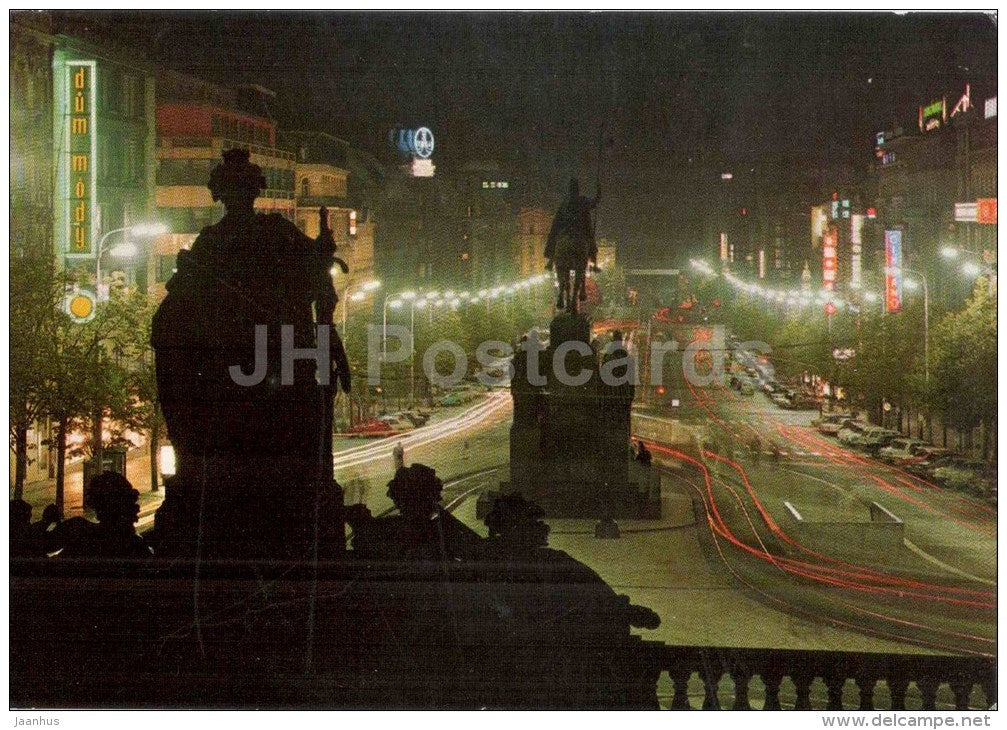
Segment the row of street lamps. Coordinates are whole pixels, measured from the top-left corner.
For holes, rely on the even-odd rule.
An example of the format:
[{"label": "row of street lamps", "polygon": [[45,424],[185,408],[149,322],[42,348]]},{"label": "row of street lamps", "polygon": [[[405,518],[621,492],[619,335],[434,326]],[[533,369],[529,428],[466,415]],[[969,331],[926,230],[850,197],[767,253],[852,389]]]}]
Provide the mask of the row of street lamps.
[{"label": "row of street lamps", "polygon": [[[787,293],[764,288],[757,284],[747,283],[725,271],[722,276],[735,286],[751,293],[762,295],[769,301],[775,300],[781,303],[796,304],[803,306],[814,302],[814,296],[810,290],[805,290]],[[885,269],[886,274],[894,272],[918,278],[919,282],[907,278],[904,285],[911,291],[922,285],[924,297],[924,360],[925,382],[929,384],[929,288],[926,276],[921,272],[902,267]],[[989,290],[993,290],[994,269],[983,261],[977,254],[954,247],[946,246],[941,249],[941,255],[948,260],[956,260],[962,257],[974,257],[975,261],[966,261],[961,267],[961,272],[972,279],[984,272],[989,280]],[[691,263],[694,268],[709,275],[716,275],[715,271],[707,262],[693,259]],[[844,306],[844,302],[835,298],[832,293],[822,290],[817,298],[821,303],[830,301],[837,306]],[[865,290],[862,294],[864,301],[874,302],[879,300],[878,294]]]}]

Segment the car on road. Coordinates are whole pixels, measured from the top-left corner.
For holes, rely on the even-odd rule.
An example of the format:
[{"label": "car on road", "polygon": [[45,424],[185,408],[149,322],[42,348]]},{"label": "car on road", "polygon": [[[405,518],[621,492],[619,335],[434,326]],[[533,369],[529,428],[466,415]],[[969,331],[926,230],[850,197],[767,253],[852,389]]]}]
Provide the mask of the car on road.
[{"label": "car on road", "polygon": [[397,433],[411,430],[415,428],[415,424],[403,414],[394,414],[390,415],[381,416],[376,420],[386,423],[392,431]]},{"label": "car on road", "polygon": [[414,410],[410,411],[405,411],[398,415],[400,415],[412,423],[416,427],[420,427],[426,425],[431,415],[429,412]]},{"label": "car on road", "polygon": [[459,393],[448,393],[437,400],[435,405],[442,406],[454,406],[461,405],[467,402]]},{"label": "car on road", "polygon": [[878,456],[880,459],[889,463],[901,463],[905,461],[916,457],[915,451],[917,447],[927,445],[919,439],[904,437],[894,438],[887,446],[879,449]]},{"label": "car on road", "polygon": [[771,395],[771,401],[776,405],[782,408],[790,408],[791,404],[791,401],[788,395],[783,391],[778,391]]}]

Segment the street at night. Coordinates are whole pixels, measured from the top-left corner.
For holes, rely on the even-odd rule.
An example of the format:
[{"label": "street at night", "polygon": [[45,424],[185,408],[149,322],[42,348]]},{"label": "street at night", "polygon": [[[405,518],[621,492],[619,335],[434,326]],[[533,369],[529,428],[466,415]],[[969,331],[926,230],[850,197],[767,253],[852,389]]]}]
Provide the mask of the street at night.
[{"label": "street at night", "polygon": [[10,11],[10,704],[17,712],[84,709],[777,710],[890,712],[971,712],[985,727],[998,700],[997,12],[87,11]]}]

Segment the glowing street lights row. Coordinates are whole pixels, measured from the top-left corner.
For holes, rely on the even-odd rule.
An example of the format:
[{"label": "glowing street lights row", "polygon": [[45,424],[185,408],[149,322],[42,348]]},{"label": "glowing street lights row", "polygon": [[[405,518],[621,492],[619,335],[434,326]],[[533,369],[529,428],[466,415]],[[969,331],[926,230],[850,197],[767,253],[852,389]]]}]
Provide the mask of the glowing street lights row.
[{"label": "glowing street lights row", "polygon": [[501,296],[509,296],[527,290],[536,284],[544,282],[550,278],[550,274],[540,274],[511,284],[482,289],[476,292],[447,290],[442,292],[436,290],[427,292],[419,293],[410,290],[389,295],[386,299],[386,306],[395,309],[403,307],[407,302],[411,302],[414,308],[421,308],[428,305],[435,307],[443,305],[457,309],[464,303],[475,304],[485,301],[489,302]]},{"label": "glowing street lights row", "polygon": [[[831,302],[838,310],[850,306],[848,302],[840,298],[833,292],[822,290],[815,292],[806,289],[789,291],[765,287],[752,282],[746,282],[728,271],[724,271],[721,276],[737,289],[751,295],[764,298],[768,302],[774,302],[789,306],[802,307],[827,303]],[[718,274],[709,263],[698,259],[692,259],[691,264],[694,269],[711,276]],[[876,295],[871,292],[864,292],[864,298],[869,301],[876,301]]]}]

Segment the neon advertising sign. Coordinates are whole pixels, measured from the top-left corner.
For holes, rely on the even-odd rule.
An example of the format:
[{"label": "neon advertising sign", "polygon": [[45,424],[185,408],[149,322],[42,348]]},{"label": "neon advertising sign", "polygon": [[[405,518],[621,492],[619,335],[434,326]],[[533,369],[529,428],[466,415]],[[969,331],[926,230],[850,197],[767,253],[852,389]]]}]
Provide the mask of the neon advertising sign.
[{"label": "neon advertising sign", "polygon": [[833,291],[837,280],[838,262],[837,248],[838,246],[838,232],[835,226],[831,226],[823,237],[823,262],[822,267],[823,275],[823,288],[828,291]]},{"label": "neon advertising sign", "polygon": [[898,313],[901,309],[903,276],[902,278],[902,230],[886,230],[884,234],[885,246],[885,311],[889,313]]},{"label": "neon advertising sign", "polygon": [[65,202],[66,244],[63,251],[68,258],[93,257],[98,220],[94,213],[96,185],[96,65],[96,61],[72,60],[65,63],[66,110],[64,114],[65,156],[61,163],[65,166],[65,186],[61,194]]},{"label": "neon advertising sign", "polygon": [[947,118],[947,113],[946,98],[942,98],[927,105],[918,107],[918,124],[920,132],[927,132],[936,130],[941,128],[946,124]]}]

